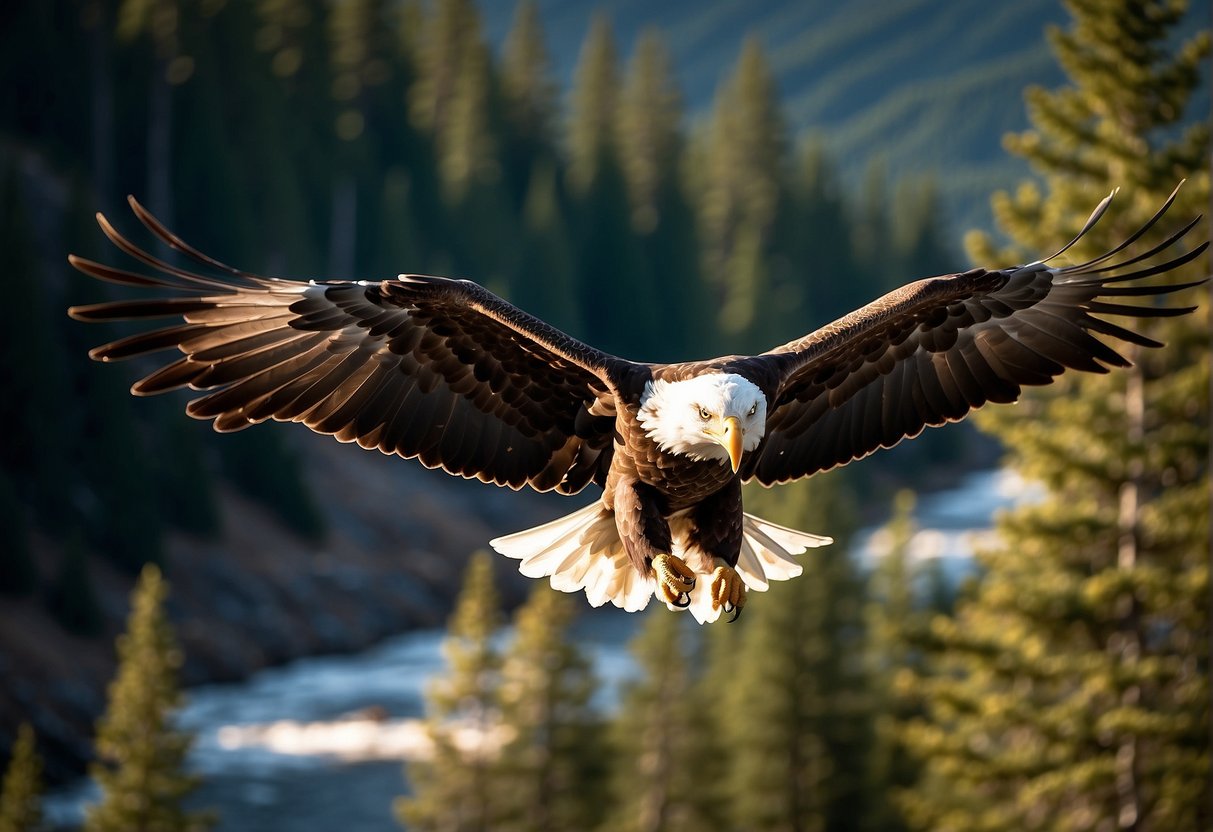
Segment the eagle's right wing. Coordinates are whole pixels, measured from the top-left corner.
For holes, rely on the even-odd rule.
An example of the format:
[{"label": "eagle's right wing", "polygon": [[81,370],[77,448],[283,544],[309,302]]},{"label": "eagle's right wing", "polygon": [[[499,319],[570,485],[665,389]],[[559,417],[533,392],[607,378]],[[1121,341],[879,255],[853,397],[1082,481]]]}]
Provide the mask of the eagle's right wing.
[{"label": "eagle's right wing", "polygon": [[[1189,288],[1204,281],[1125,286],[1126,281],[1164,273],[1190,262],[1206,249],[1207,242],[1185,249],[1179,241],[1199,222],[1199,217],[1144,253],[1118,262],[1116,256],[1155,224],[1175,199],[1174,193],[1150,221],[1118,247],[1093,261],[1065,267],[1051,267],[1044,261],[1001,270],[980,269],[911,283],[806,337],[751,359],[762,376],[778,378],[778,392],[760,451],[747,458],[741,475],[767,485],[794,480],[849,462],[918,434],[924,428],[958,420],[988,402],[1014,402],[1025,385],[1046,385],[1068,368],[1099,373],[1130,363],[1096,335],[1149,348],[1162,345],[1107,318],[1181,315],[1192,310],[1132,302]],[[1107,208],[1110,197],[1101,203],[1078,236],[1090,229]],[[1164,262],[1127,269],[1162,253],[1169,257]]]},{"label": "eagle's right wing", "polygon": [[214,420],[216,431],[234,431],[268,419],[301,422],[317,432],[445,469],[453,474],[517,488],[578,492],[609,462],[613,424],[612,398],[605,380],[620,360],[575,340],[471,282],[409,275],[385,281],[298,281],[252,275],[224,265],[182,242],[131,198],[134,213],[161,241],[199,263],[207,274],[185,271],[136,247],[99,215],[100,227],[117,247],[157,272],[153,275],[131,272],[72,256],[71,265],[94,278],[138,288],[171,290],[171,295],[73,307],[68,313],[80,321],[180,319],[169,327],[142,332],[91,350],[92,358],[109,362],[174,348],[183,355],[135,383],[132,394],[149,395],[184,387],[206,392],[186,407],[192,417]]}]

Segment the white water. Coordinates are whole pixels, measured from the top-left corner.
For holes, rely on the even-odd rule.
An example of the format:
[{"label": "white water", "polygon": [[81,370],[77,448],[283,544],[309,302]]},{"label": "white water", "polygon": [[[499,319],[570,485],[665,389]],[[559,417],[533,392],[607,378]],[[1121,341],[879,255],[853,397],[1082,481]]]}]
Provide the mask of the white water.
[{"label": "white water", "polygon": [[[180,725],[196,733],[190,768],[206,777],[196,802],[220,811],[219,832],[328,832],[334,829],[349,832],[398,829],[391,815],[391,799],[405,791],[402,762],[424,756],[429,745],[420,725],[426,682],[445,668],[441,648],[442,630],[407,633],[356,655],[302,659],[285,666],[261,671],[244,682],[192,688],[180,716]],[[1033,490],[1008,473],[999,471],[968,475],[957,488],[920,498],[913,515],[919,530],[911,542],[912,559],[941,558],[953,581],[972,569],[972,548],[988,535],[994,512],[1032,497]],[[593,660],[600,683],[595,705],[606,710],[617,700],[619,687],[634,671],[626,648],[638,618],[612,609],[585,616],[577,624],[576,635]],[[78,823],[85,804],[95,799],[95,789],[87,782],[52,794],[46,805],[48,819],[58,826]],[[857,537],[855,552],[860,564],[869,565],[880,556],[883,542],[880,530],[866,530]]]}]

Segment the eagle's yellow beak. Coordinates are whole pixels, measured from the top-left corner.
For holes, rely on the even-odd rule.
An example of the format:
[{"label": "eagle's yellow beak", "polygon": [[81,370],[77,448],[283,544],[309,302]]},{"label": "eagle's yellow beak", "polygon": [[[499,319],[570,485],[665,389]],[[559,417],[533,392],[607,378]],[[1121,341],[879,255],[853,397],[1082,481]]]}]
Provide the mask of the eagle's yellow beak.
[{"label": "eagle's yellow beak", "polygon": [[731,416],[723,420],[724,427],[722,436],[718,440],[728,453],[733,473],[738,472],[743,452],[743,429],[737,417]]}]

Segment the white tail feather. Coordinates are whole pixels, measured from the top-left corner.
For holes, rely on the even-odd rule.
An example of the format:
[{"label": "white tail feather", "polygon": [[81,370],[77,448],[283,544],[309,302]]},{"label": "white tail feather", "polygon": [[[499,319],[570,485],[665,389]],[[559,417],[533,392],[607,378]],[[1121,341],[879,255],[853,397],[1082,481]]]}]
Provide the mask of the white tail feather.
[{"label": "white tail feather", "polygon": [[[491,540],[490,544],[497,552],[520,561],[519,572],[529,577],[548,577],[554,589],[571,593],[584,589],[590,605],[597,607],[609,602],[630,612],[644,609],[657,590],[655,579],[635,570],[618,536],[613,514],[596,503],[540,526]],[[746,513],[743,517],[743,541],[736,569],[749,589],[765,592],[771,580],[787,580],[800,574],[804,568],[793,558],[808,549],[830,544],[831,538],[796,531]],[[671,519],[674,554],[684,559],[702,575],[691,594],[690,612],[701,623],[717,620],[722,610],[712,608],[709,576],[714,566],[701,552],[687,550],[686,518],[677,516]]]}]

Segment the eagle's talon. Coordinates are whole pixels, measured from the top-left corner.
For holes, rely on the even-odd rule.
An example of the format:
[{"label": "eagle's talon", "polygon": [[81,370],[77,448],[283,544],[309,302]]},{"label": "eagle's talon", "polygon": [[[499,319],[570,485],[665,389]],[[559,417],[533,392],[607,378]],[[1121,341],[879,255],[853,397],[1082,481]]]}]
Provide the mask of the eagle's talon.
[{"label": "eagle's talon", "polygon": [[666,603],[677,608],[686,608],[690,603],[690,593],[695,587],[695,574],[679,557],[668,554],[662,554],[652,559],[651,565],[657,580],[660,593]]},{"label": "eagle's talon", "polygon": [[714,608],[719,608],[725,613],[733,613],[729,621],[736,621],[746,600],[746,585],[736,570],[728,566],[720,566],[712,573],[711,594]]}]

